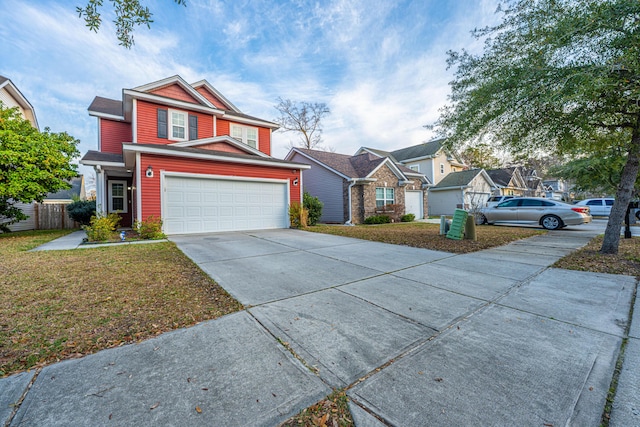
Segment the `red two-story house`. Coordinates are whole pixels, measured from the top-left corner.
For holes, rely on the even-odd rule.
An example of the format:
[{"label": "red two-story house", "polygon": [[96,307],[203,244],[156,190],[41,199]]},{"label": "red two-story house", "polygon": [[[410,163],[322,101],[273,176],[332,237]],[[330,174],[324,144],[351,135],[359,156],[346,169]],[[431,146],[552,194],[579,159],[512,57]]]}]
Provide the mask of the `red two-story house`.
[{"label": "red two-story house", "polygon": [[199,233],[289,227],[288,208],[291,202],[302,200],[301,170],[309,166],[271,157],[271,133],[279,127],[274,123],[244,114],[205,80],[188,85],[179,75],[131,89],[124,89],[122,101],[96,97],[89,108],[89,114],[98,118],[98,151],[87,151],[80,164],[95,167],[97,210],[102,213],[116,212],[122,217],[121,226],[130,226],[134,220],[142,221],[151,216],[161,217],[165,234]]}]

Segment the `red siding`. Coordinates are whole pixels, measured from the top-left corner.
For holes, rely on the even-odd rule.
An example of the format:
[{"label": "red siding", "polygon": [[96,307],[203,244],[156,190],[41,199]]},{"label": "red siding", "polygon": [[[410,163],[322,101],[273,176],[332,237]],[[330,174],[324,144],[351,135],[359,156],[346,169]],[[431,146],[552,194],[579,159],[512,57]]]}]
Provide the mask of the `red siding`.
[{"label": "red siding", "polygon": [[180,86],[176,84],[168,86],[149,92],[156,95],[157,95],[166,97],[191,103],[195,103],[199,104],[201,103],[197,100]]},{"label": "red siding", "polygon": [[100,118],[100,136],[101,144],[100,151],[102,152],[118,154],[122,154],[122,142],[132,142],[132,137],[131,124],[129,123],[121,122]]},{"label": "red siding", "polygon": [[151,215],[161,216],[160,187],[160,181],[161,171],[181,172],[190,173],[219,175],[256,178],[285,179],[290,180],[290,202],[296,201],[300,202],[300,186],[293,186],[293,180],[300,177],[299,169],[294,174],[291,169],[252,165],[241,165],[230,163],[191,159],[183,159],[172,157],[141,154],[140,170],[145,171],[150,164],[153,168],[154,178],[148,178],[143,175],[141,181],[142,218],[146,218]]},{"label": "red siding", "polygon": [[240,149],[234,146],[230,145],[225,142],[220,142],[216,143],[202,145],[199,145],[194,148],[211,150],[218,151],[234,153],[247,154],[247,152]]},{"label": "red siding", "polygon": [[228,108],[214,95],[208,91],[205,87],[202,86],[196,89],[201,95],[202,95],[210,101],[215,107],[223,110],[227,110]]},{"label": "red siding", "polygon": [[[168,109],[168,107],[161,105],[139,100],[137,102],[137,143],[168,144],[176,141],[157,137],[157,108]],[[213,116],[197,112],[191,112],[184,110],[178,110],[187,112],[189,114],[198,116],[198,139],[213,137]]]},{"label": "red siding", "polygon": [[216,127],[216,131],[217,135],[214,136],[219,136],[226,135],[230,136],[230,124],[229,120],[217,119]]}]

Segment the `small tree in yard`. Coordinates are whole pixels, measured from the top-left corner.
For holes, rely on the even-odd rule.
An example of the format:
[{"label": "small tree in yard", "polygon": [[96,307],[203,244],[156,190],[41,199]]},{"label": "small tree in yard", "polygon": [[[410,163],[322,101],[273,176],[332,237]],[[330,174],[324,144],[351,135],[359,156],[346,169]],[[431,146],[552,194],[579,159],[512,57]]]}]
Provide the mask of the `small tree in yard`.
[{"label": "small tree in yard", "polygon": [[445,107],[435,126],[450,148],[489,138],[501,148],[521,154],[543,151],[575,157],[603,155],[617,149],[623,154],[624,161],[616,189],[616,201],[612,209],[601,249],[601,253],[617,253],[622,222],[633,192],[640,165],[640,0],[506,0],[502,9],[503,19],[498,25],[473,31],[474,37],[486,39],[482,55],[474,55],[466,51],[449,53],[448,65],[456,66],[449,106]]},{"label": "small tree in yard", "polygon": [[47,127],[43,133],[35,128],[19,114],[17,108],[5,108],[0,102],[0,231],[9,232],[8,225],[28,218],[15,204],[19,203],[42,202],[47,193],[69,188],[68,180],[77,176],[76,165],[70,163],[79,153],[76,147],[79,141],[64,132],[60,133],[52,133]]}]

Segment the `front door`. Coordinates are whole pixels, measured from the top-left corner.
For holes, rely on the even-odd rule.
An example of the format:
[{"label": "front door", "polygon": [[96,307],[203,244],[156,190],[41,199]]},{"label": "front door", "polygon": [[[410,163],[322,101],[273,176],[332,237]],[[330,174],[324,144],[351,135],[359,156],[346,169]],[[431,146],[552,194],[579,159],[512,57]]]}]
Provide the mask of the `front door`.
[{"label": "front door", "polygon": [[118,213],[122,219],[120,222],[120,227],[131,227],[132,223],[131,206],[131,198],[129,193],[130,183],[125,179],[118,180],[108,180],[108,213]]}]

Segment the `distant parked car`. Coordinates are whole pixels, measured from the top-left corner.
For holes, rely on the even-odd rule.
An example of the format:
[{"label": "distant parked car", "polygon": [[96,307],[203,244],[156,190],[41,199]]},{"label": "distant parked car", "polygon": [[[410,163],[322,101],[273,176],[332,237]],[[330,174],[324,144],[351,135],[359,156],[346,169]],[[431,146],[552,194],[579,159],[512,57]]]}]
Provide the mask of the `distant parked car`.
[{"label": "distant parked car", "polygon": [[543,198],[523,197],[518,197],[507,200],[495,206],[484,208],[477,216],[477,222],[482,223],[494,224],[503,223],[513,223],[531,225],[539,224],[546,229],[553,230],[565,227],[571,225],[578,225],[591,222],[592,217],[588,206],[582,206],[570,205],[563,202]]},{"label": "distant parked car", "polygon": [[584,206],[588,206],[590,209],[591,215],[596,216],[609,216],[614,202],[614,198],[592,198],[583,200],[577,202],[576,205]]},{"label": "distant parked car", "polygon": [[495,206],[502,202],[516,197],[517,196],[509,195],[503,195],[499,196],[493,196],[489,198],[486,204],[487,207]]}]

